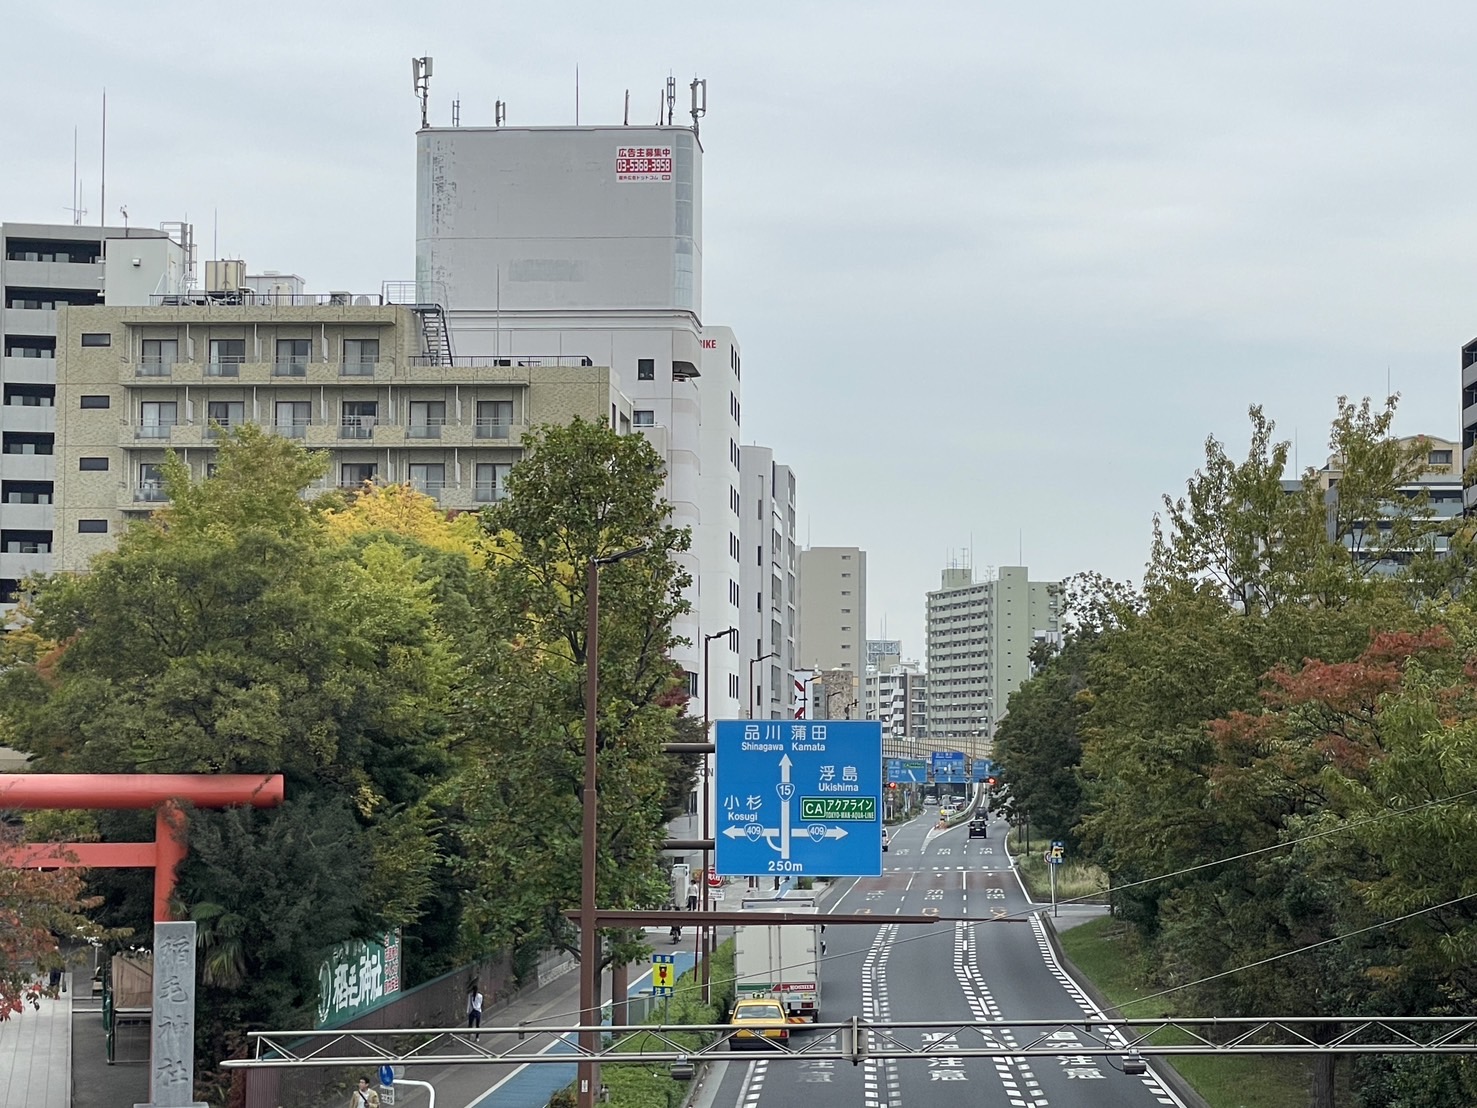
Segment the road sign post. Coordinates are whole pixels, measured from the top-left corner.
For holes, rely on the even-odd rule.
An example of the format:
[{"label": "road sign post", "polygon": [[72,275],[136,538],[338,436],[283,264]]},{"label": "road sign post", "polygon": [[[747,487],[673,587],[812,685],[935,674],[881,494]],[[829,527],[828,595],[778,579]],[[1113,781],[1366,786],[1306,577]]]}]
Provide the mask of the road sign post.
[{"label": "road sign post", "polygon": [[879,721],[736,721],[718,721],[716,728],[716,872],[726,875],[761,874],[776,876],[878,876],[881,872],[882,730]]},{"label": "road sign post", "polygon": [[1052,908],[1053,917],[1058,916],[1058,911],[1056,891],[1056,868],[1063,862],[1064,854],[1064,842],[1055,839],[1051,844],[1047,858],[1050,877]]}]

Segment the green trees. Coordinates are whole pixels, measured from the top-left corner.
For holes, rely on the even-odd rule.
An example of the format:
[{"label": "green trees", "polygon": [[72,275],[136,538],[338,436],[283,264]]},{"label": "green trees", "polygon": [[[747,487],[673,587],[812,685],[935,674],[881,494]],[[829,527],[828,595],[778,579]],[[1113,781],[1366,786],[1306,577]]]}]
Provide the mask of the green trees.
[{"label": "green trees", "polygon": [[[660,460],[643,439],[582,422],[529,435],[534,455],[513,469],[510,497],[482,517],[446,518],[427,497],[399,488],[309,502],[303,492],[324,473],[325,459],[248,426],[222,441],[213,475],[198,482],[173,458],[164,467],[170,506],[133,526],[85,572],[41,581],[26,629],[0,637],[0,733],[42,772],[283,772],[289,801],[278,811],[192,812],[189,855],[177,888],[179,910],[198,921],[203,976],[199,1049],[203,1095],[225,1096],[210,1069],[250,1027],[309,1025],[316,997],[318,961],[332,944],[402,928],[405,976],[411,983],[493,949],[534,955],[567,937],[561,913],[577,902],[584,625],[584,567],[589,557],[644,545],[648,554],[602,571],[600,716],[602,904],[625,908],[662,901],[661,827],[691,783],[691,766],[661,753],[678,729],[685,696],[670,657],[673,617],[684,610],[686,533],[667,526]],[[100,871],[89,877],[110,922],[149,933],[144,876]],[[74,834],[126,839],[148,837],[137,812],[48,816]],[[37,913],[63,921],[80,888],[33,889]]]},{"label": "green trees", "polygon": [[[1391,438],[1393,399],[1380,408],[1340,398],[1331,428],[1332,484],[1309,472],[1299,481],[1283,480],[1289,444],[1275,441],[1271,421],[1253,407],[1250,450],[1238,463],[1213,438],[1183,497],[1165,499],[1142,597],[1091,604],[1062,652],[1013,697],[1001,733],[1001,755],[1012,790],[1033,812],[1075,813],[1059,836],[1074,840],[1111,875],[1116,912],[1133,924],[1155,986],[1180,990],[1184,1009],[1204,1014],[1470,1013],[1477,1008],[1469,966],[1477,935],[1477,874],[1467,862],[1477,844],[1477,767],[1471,747],[1477,713],[1477,644],[1467,583],[1471,559],[1435,560],[1432,539],[1441,527],[1412,486],[1426,468],[1426,444]],[[1360,1062],[1364,1103],[1466,1104],[1469,1081],[1462,1067]],[[1318,1072],[1313,1102],[1331,1103],[1332,1070]],[[1060,771],[1080,750],[1076,798]],[[1380,559],[1412,563],[1406,575],[1375,572]]]},{"label": "green trees", "polygon": [[691,538],[668,524],[660,458],[642,437],[613,435],[606,427],[577,421],[567,428],[547,428],[536,436],[531,457],[512,471],[509,498],[487,511],[488,596],[477,617],[489,633],[469,662],[486,679],[467,706],[458,777],[449,789],[463,820],[461,869],[473,886],[463,929],[468,942],[493,948],[570,946],[576,934],[562,914],[579,904],[579,833],[583,783],[586,568],[591,559],[641,547],[647,553],[601,569],[599,586],[599,902],[606,908],[656,907],[668,899],[659,846],[675,783],[684,793],[691,774],[661,750],[673,737],[685,698],[668,652],[675,644],[671,621],[688,607],[681,593],[691,579],[678,560]]}]

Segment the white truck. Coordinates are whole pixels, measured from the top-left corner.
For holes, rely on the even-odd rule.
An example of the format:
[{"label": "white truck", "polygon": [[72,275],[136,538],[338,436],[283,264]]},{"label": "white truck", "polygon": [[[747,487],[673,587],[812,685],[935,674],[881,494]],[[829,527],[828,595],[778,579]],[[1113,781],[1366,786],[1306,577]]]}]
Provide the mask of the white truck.
[{"label": "white truck", "polygon": [[[824,946],[821,921],[818,917],[814,924],[765,925],[758,921],[739,925],[735,932],[735,985],[737,998],[771,997],[781,1002],[790,1018],[802,1018],[813,1022],[819,1020],[821,979],[820,960]],[[772,899],[744,899],[741,907],[759,916],[768,911],[816,913],[815,898],[809,894]]]}]

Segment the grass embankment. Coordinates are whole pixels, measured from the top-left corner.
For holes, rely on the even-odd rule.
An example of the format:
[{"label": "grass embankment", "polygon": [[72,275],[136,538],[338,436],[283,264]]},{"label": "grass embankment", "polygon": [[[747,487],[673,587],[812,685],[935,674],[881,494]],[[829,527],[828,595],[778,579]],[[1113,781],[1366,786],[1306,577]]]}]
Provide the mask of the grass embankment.
[{"label": "grass embankment", "polygon": [[[1245,1055],[1240,1057],[1180,1056],[1167,1059],[1212,1108],[1302,1108],[1308,1101],[1310,1070],[1308,1064],[1296,1058]],[[1155,1018],[1183,1013],[1176,1012],[1174,994],[1134,1003],[1154,990],[1141,987],[1141,959],[1129,927],[1112,917],[1104,917],[1064,931],[1059,938],[1065,954],[1123,1016],[1134,1018]],[[1191,1041],[1185,1036],[1167,1032],[1154,1036],[1154,1043],[1171,1044]]]},{"label": "grass embankment", "polygon": [[[1045,853],[1051,844],[1039,837],[1033,840],[1029,852],[1024,849],[1024,841],[1013,831],[1007,836],[1007,846],[1033,900],[1044,903],[1051,900],[1051,879]],[[1106,877],[1098,868],[1068,860],[1056,867],[1056,897],[1059,904],[1068,901],[1078,901],[1086,903],[1106,903]]]},{"label": "grass embankment", "polygon": [[[696,970],[690,970],[678,979],[669,1003],[656,1010],[658,1015],[647,1024],[679,1025],[718,1024],[726,1019],[734,994],[734,942],[730,939],[719,946],[714,957],[710,977],[710,994],[714,1003],[704,1006],[700,980],[695,976]],[[675,1081],[670,1075],[668,1064],[613,1064],[607,1061],[601,1065],[600,1082],[608,1088],[612,1108],[674,1108],[682,1103],[691,1083]],[[632,1029],[616,1045],[617,1052],[671,1050],[674,1044],[694,1050],[710,1037],[700,1033],[664,1033],[660,1036]],[[576,1104],[574,1084],[551,1097],[549,1108]]]}]

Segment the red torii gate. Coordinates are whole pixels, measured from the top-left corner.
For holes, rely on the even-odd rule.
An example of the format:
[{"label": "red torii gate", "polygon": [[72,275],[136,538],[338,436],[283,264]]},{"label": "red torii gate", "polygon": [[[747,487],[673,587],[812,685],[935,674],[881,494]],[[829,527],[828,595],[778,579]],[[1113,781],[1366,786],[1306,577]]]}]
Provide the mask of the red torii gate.
[{"label": "red torii gate", "polygon": [[0,809],[155,809],[157,834],[153,843],[65,843],[25,844],[0,853],[0,862],[18,866],[45,867],[154,868],[154,922],[170,922],[169,902],[175,885],[175,869],[187,854],[184,838],[185,815],[177,802],[184,799],[201,808],[221,808],[234,806],[275,807],[284,800],[284,780],[281,774],[238,775],[70,774],[0,774]]}]

